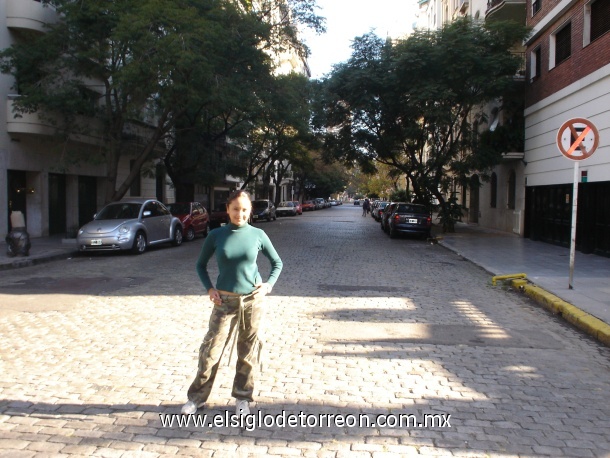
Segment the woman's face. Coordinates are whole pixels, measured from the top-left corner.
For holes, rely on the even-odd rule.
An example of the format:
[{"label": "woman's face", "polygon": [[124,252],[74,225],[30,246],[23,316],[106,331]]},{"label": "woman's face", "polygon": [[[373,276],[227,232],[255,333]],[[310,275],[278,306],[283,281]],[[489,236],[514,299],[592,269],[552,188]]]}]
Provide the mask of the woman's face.
[{"label": "woman's face", "polygon": [[227,206],[227,210],[231,223],[238,226],[242,226],[248,223],[251,213],[251,203],[248,197],[244,195],[240,195],[239,197],[231,201]]}]

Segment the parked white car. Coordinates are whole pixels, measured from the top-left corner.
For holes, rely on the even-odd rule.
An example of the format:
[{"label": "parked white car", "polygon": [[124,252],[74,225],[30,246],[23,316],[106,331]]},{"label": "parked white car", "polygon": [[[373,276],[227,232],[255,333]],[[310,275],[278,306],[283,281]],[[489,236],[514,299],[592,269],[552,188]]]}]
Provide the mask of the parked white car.
[{"label": "parked white car", "polygon": [[291,201],[283,201],[285,202],[280,202],[276,208],[276,214],[279,216],[296,216],[297,214],[297,206]]}]

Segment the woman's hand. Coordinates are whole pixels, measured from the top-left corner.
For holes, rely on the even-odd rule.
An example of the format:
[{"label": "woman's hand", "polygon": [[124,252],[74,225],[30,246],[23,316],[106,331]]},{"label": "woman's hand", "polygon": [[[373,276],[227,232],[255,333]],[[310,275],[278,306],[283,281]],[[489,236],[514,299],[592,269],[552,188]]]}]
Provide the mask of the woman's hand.
[{"label": "woman's hand", "polygon": [[208,290],[209,298],[212,302],[213,302],[215,306],[220,305],[222,302],[219,292],[215,288],[211,288]]},{"label": "woman's hand", "polygon": [[259,296],[259,295],[263,297],[267,295],[272,291],[272,286],[268,283],[262,283],[258,285],[257,285],[253,293],[255,296]]}]

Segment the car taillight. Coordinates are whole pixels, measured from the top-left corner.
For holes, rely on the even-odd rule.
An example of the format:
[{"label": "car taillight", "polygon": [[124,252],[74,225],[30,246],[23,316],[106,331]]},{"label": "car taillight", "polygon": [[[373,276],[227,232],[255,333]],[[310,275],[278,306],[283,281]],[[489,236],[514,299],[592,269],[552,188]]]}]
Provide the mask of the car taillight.
[{"label": "car taillight", "polygon": [[400,218],[400,214],[399,216],[398,214],[394,216],[395,221],[399,221],[401,217]]},{"label": "car taillight", "polygon": [[431,217],[427,217],[427,218],[426,222],[427,226],[431,226]]}]

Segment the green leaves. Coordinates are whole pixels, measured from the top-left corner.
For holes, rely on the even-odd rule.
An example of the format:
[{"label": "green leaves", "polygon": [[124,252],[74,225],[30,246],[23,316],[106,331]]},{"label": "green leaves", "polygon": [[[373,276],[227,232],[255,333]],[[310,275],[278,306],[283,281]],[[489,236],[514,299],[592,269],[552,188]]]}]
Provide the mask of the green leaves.
[{"label": "green leaves", "polygon": [[[437,31],[417,31],[406,39],[391,43],[369,34],[355,40],[351,60],[337,68],[323,84],[324,102],[316,118],[326,122],[325,154],[348,163],[357,163],[369,170],[373,160],[394,167],[408,176],[418,201],[429,201],[433,195],[443,204],[444,198],[441,191],[452,179],[462,180],[478,167],[490,167],[499,156],[490,147],[473,149],[473,122],[479,118],[482,105],[507,95],[516,82],[514,77],[520,64],[519,58],[511,52],[513,46],[520,44],[527,34],[523,26],[507,23],[481,23],[461,18]],[[450,216],[454,212],[448,207],[446,214]]]}]

